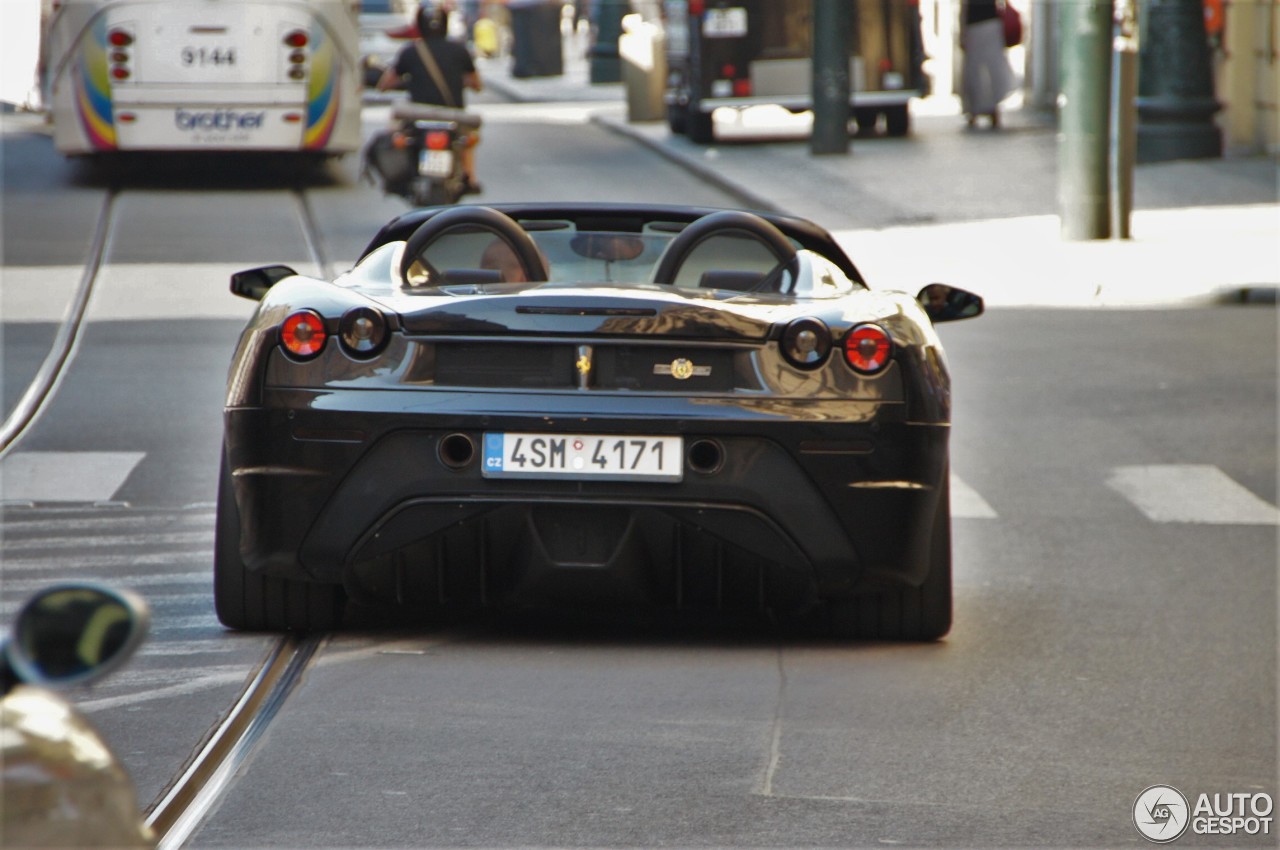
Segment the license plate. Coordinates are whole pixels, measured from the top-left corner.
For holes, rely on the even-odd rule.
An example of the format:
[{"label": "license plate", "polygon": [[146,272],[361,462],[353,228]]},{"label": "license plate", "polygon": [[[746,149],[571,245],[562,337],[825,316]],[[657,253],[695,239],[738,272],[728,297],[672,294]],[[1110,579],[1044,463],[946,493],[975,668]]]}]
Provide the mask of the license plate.
[{"label": "license plate", "polygon": [[419,159],[419,174],[434,177],[446,177],[452,173],[453,165],[453,152],[448,150],[433,150],[425,149],[420,152]]},{"label": "license plate", "polygon": [[681,481],[683,467],[683,442],[681,437],[663,436],[508,433],[499,432],[484,434],[482,476],[489,478],[550,478],[606,480]]},{"label": "license plate", "polygon": [[702,29],[703,36],[715,38],[738,37],[747,35],[747,13],[745,8],[735,7],[734,8],[712,9],[706,11]]}]

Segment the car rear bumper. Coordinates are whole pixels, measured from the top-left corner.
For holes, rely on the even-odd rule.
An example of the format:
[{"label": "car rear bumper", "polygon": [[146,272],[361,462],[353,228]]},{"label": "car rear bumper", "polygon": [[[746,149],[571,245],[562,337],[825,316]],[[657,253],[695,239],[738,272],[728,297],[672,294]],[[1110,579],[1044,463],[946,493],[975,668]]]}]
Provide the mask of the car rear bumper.
[{"label": "car rear bumper", "polygon": [[[664,414],[642,399],[623,415],[549,415],[556,401],[544,395],[528,403],[533,412],[450,413],[452,406],[477,408],[475,394],[431,393],[430,411],[325,410],[334,396],[321,392],[291,391],[270,394],[280,407],[227,410],[227,450],[241,518],[242,555],[248,568],[294,578],[345,584],[356,595],[453,598],[556,598],[577,593],[688,603],[694,597],[730,595],[771,604],[846,596],[874,582],[918,584],[928,572],[929,537],[947,464],[947,423],[906,423],[901,404],[810,403],[783,416],[763,403],[759,409],[663,402]],[[681,435],[686,443],[685,469],[680,483],[483,478],[479,450],[484,432],[504,430],[604,434]],[[715,446],[718,464],[688,456],[694,444]]]}]

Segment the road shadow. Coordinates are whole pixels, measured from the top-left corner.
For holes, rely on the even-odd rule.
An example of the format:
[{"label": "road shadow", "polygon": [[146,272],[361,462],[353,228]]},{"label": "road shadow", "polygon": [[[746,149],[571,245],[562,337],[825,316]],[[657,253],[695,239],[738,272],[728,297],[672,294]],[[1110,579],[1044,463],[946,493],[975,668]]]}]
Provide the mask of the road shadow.
[{"label": "road shadow", "polygon": [[119,190],[135,189],[186,191],[207,190],[252,192],[323,188],[347,185],[351,182],[335,158],[322,155],[271,152],[126,152],[73,159],[72,181],[82,187]]},{"label": "road shadow", "polygon": [[450,642],[465,641],[468,645],[684,648],[871,647],[935,648],[945,646],[944,642],[902,642],[834,637],[828,633],[826,616],[823,610],[779,615],[773,611],[676,610],[662,606],[594,609],[559,607],[517,607],[438,611],[392,606],[367,606],[352,602],[348,607],[342,633],[384,640],[448,635]]}]

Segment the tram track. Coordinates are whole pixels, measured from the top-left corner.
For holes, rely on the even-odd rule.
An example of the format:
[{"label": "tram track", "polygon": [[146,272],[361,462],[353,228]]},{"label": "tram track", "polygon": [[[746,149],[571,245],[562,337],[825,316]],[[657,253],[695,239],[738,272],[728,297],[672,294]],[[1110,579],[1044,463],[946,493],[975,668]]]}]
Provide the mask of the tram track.
[{"label": "tram track", "polygon": [[[245,686],[221,719],[201,737],[201,741],[144,814],[160,848],[180,848],[213,809],[235,779],[236,774],[298,683],[325,639],[325,635],[288,635],[270,640],[261,665],[248,671]],[[12,450],[34,429],[44,411],[48,409],[75,360],[88,320],[89,305],[110,261],[112,242],[121,226],[120,211],[127,189],[114,180],[106,191],[81,273],[45,356],[18,401],[0,427],[0,459]],[[286,189],[306,249],[321,275],[333,275],[326,244],[304,186],[293,186]]]},{"label": "tram track", "polygon": [[110,239],[118,190],[113,187],[107,191],[90,246],[88,257],[72,298],[52,342],[50,349],[26,390],[0,428],[0,457],[4,456],[19,439],[34,423],[55,391],[57,385],[71,360],[80,337],[84,317],[95,282],[100,272]]}]

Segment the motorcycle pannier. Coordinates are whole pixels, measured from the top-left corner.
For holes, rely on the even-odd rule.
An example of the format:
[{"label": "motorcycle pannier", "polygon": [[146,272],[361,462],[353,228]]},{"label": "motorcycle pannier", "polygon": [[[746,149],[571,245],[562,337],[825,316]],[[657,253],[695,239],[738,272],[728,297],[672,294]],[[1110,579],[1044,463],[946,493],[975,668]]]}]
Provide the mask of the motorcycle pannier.
[{"label": "motorcycle pannier", "polygon": [[367,144],[365,151],[366,164],[382,177],[385,185],[396,185],[410,182],[417,173],[416,151],[406,148],[396,147],[393,142],[394,130],[383,130],[373,136]]}]

